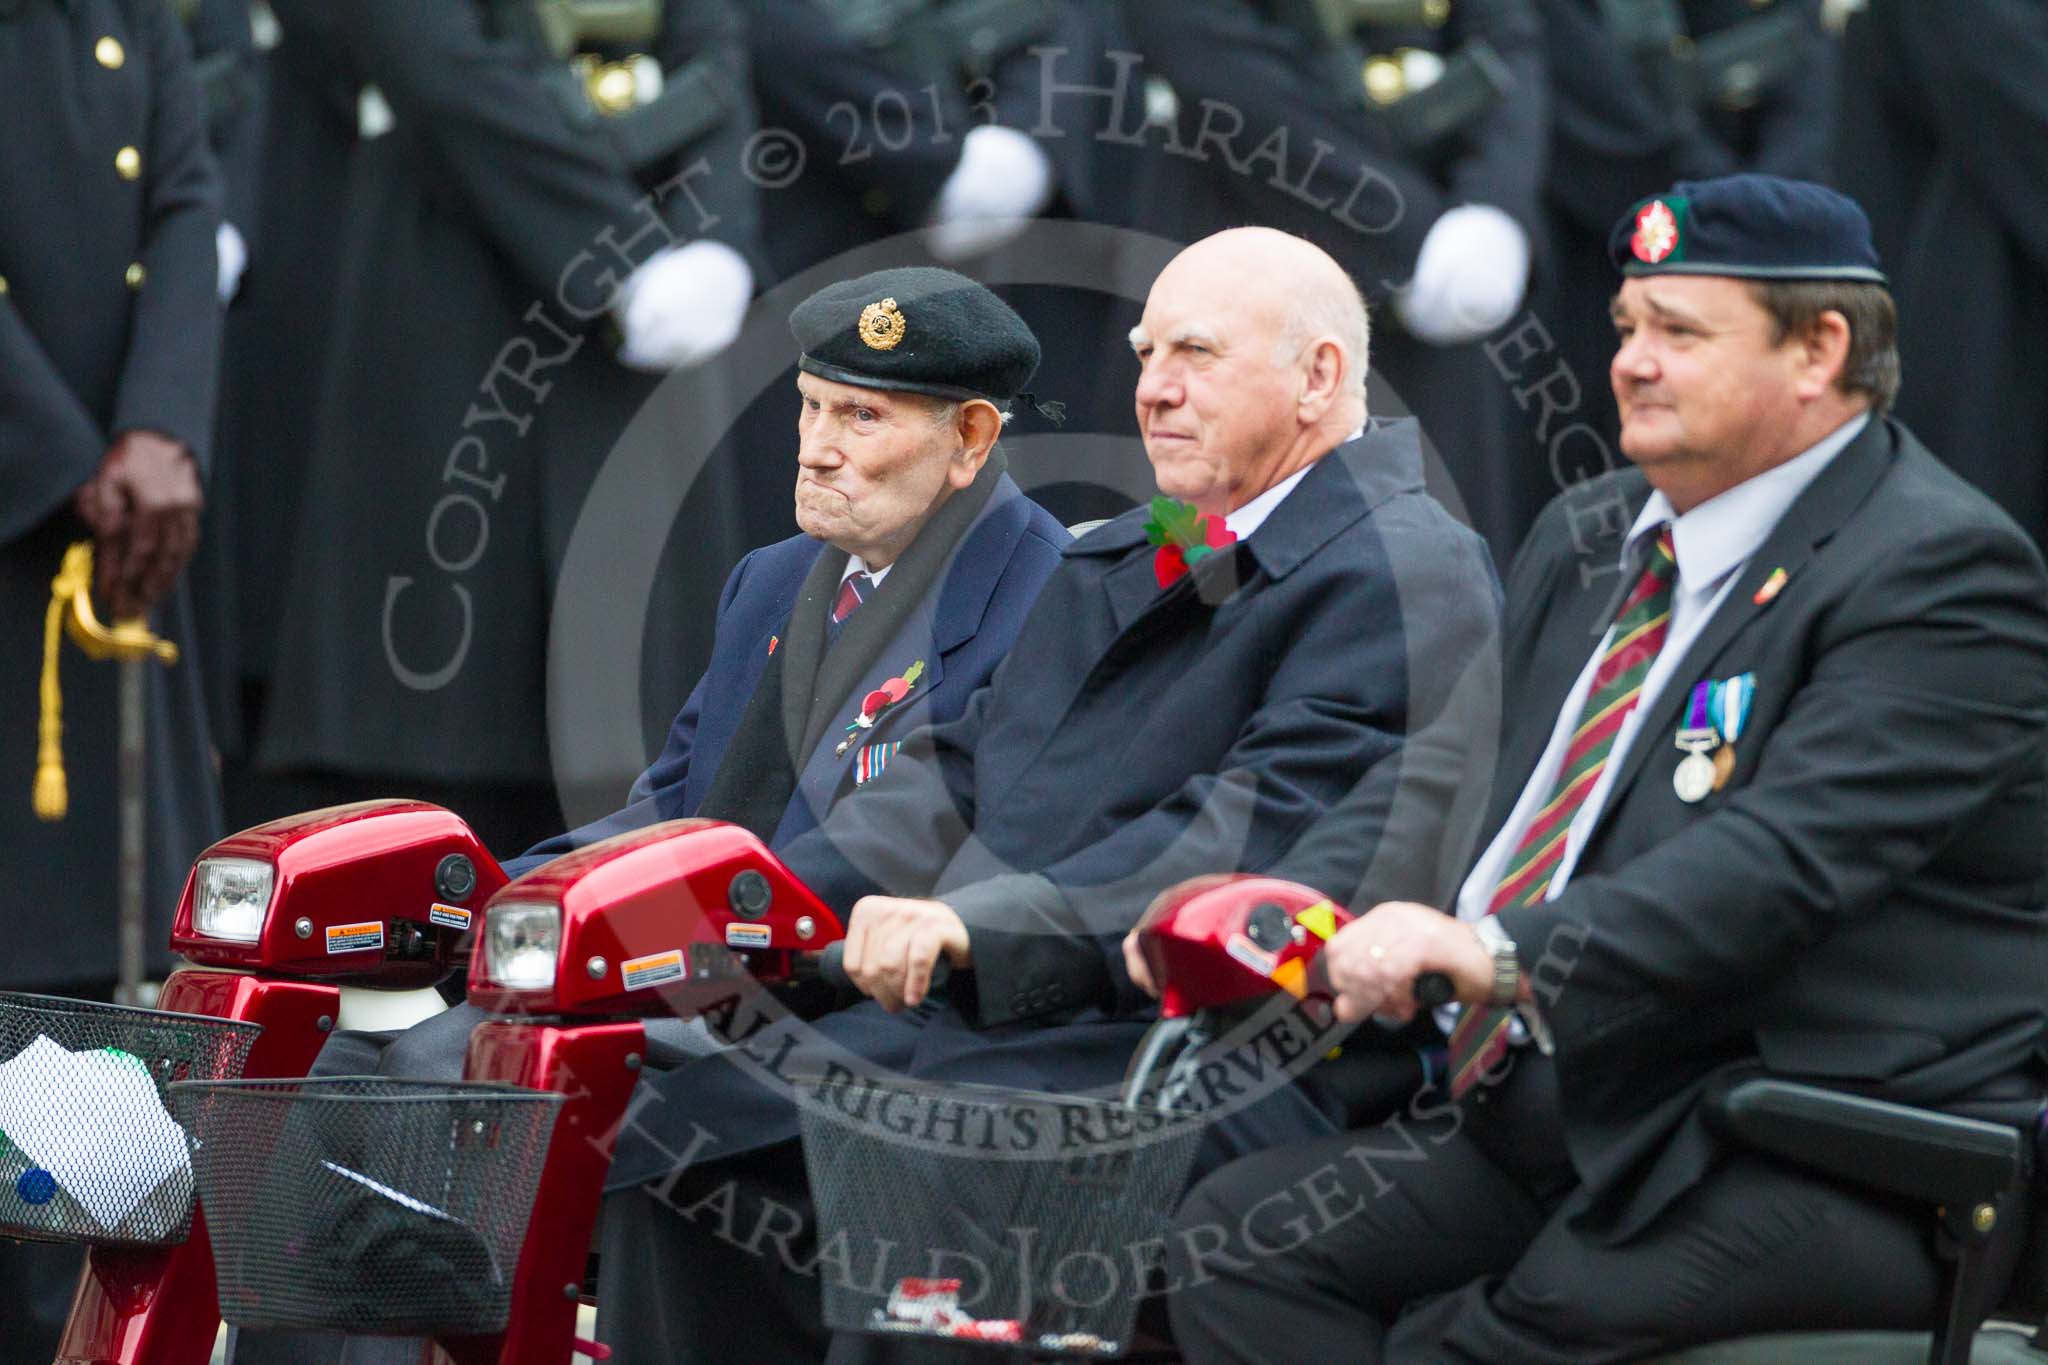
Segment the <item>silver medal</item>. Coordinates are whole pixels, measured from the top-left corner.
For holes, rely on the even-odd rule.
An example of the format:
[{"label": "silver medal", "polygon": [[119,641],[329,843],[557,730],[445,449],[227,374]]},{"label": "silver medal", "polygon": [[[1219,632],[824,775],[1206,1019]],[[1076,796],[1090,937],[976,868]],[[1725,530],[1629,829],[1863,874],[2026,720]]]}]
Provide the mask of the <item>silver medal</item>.
[{"label": "silver medal", "polygon": [[1714,788],[1715,764],[1706,752],[1694,749],[1677,765],[1673,775],[1673,787],[1679,799],[1689,804],[1703,800]]}]

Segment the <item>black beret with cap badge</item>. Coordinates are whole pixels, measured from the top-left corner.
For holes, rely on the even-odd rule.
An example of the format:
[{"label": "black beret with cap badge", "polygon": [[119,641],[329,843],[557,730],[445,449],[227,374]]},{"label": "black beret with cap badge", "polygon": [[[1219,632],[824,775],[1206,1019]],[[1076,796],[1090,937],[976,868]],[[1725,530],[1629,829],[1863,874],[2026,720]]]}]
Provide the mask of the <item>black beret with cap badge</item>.
[{"label": "black beret with cap badge", "polygon": [[799,369],[828,380],[864,387],[919,393],[952,400],[983,398],[1005,407],[1023,389],[1040,362],[1040,345],[1021,317],[991,290],[961,274],[933,267],[903,267],[876,272],[824,287],[793,309],[789,325],[801,349]]}]

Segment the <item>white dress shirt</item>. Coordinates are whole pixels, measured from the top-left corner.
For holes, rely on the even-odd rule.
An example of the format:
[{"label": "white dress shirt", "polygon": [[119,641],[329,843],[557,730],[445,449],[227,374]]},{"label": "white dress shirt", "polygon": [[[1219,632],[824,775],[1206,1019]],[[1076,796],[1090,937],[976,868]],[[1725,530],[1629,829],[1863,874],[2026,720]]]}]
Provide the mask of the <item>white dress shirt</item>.
[{"label": "white dress shirt", "polygon": [[[1572,821],[1564,853],[1549,882],[1544,899],[1553,900],[1564,890],[1644,717],[1751,558],[1804,490],[1867,425],[1867,413],[1844,424],[1801,454],[1676,516],[1665,494],[1653,491],[1625,540],[1622,568],[1643,562],[1636,554],[1637,543],[1665,522],[1672,524],[1677,567],[1671,616],[1664,644],[1647,675],[1635,706],[1620,728],[1601,775]],[[1536,811],[1547,801],[1577,725],[1595,671],[1609,644],[1603,635],[1566,698],[1545,749],[1512,812],[1462,886],[1457,903],[1458,917],[1469,922],[1483,918],[1504,870]]]}]

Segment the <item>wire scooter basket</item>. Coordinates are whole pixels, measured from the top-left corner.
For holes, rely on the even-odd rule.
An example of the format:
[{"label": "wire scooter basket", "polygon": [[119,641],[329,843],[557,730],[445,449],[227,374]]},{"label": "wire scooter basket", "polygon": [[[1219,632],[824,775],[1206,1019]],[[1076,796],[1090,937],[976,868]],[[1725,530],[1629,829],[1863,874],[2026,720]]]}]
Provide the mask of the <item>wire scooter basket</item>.
[{"label": "wire scooter basket", "polygon": [[850,1078],[798,1084],[804,1152],[815,1207],[825,1319],[831,1328],[998,1345],[1040,1356],[1108,1357],[1124,1351],[1170,1216],[1190,1170],[1204,1128],[1193,1116],[1096,1099],[981,1086]]},{"label": "wire scooter basket", "polygon": [[166,1105],[166,1089],[172,1082],[239,1078],[261,1025],[190,1015],[23,993],[0,993],[0,1237],[117,1246],[161,1246],[183,1242],[190,1231],[193,1185],[186,1140]]},{"label": "wire scooter basket", "polygon": [[217,1266],[222,1316],[238,1327],[336,1331],[362,1335],[451,1335],[496,1332],[508,1322],[512,1282],[562,1095],[498,1085],[340,1077],[191,1084],[174,1087],[171,1099],[191,1138],[194,1167]]}]

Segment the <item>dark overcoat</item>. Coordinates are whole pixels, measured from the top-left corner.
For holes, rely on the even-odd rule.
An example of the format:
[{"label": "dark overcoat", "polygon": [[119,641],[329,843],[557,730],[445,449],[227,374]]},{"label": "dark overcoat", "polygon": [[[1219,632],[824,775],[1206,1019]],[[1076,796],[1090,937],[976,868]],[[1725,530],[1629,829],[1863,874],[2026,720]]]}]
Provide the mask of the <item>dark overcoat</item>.
[{"label": "dark overcoat", "polygon": [[2024,0],[1975,0],[1933,7],[1877,0],[1846,31],[1837,183],[1864,205],[1899,308],[1901,355],[1906,376],[1897,410],[1943,459],[1992,496],[2040,544],[2048,544],[2048,389],[2039,382],[2033,359],[2048,319],[2048,91],[2038,76],[2048,61],[2048,11]]},{"label": "dark overcoat", "polygon": [[[68,542],[89,537],[71,502],[119,433],[154,430],[186,444],[205,472],[211,446],[220,315],[215,289],[220,192],[183,31],[170,7],[147,0],[13,0],[0,4],[0,206],[0,566],[0,715],[0,834],[13,890],[14,935],[0,962],[0,985],[18,988],[111,981],[116,972],[116,670],[63,645],[62,677],[70,812],[60,824],[37,820],[29,799],[36,767],[38,677],[50,585]],[[149,945],[161,967],[169,918],[191,859],[218,834],[218,810],[189,596],[181,584],[156,611],[154,625],[187,649],[175,669],[146,666]]]},{"label": "dark overcoat", "polygon": [[[726,115],[674,155],[636,172],[604,129],[576,124],[544,77],[549,63],[526,40],[489,29],[484,5],[375,0],[320,12],[296,26],[317,35],[327,23],[356,79],[375,85],[393,120],[389,130],[356,145],[330,374],[300,504],[290,581],[259,760],[265,765],[464,783],[542,783],[550,774],[547,655],[554,585],[595,477],[660,382],[617,363],[607,305],[618,280],[662,245],[717,239],[757,261],[753,188],[737,168],[752,122],[736,7],[671,0],[654,54],[670,77],[706,57],[725,83]],[[722,578],[748,545],[728,468],[696,472],[677,532],[689,548],[678,573],[660,576],[648,620],[709,622]],[[680,697],[710,656],[709,631],[661,628],[648,636],[649,693]],[[676,420],[713,420],[686,410]]]}]

